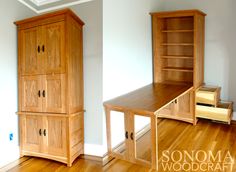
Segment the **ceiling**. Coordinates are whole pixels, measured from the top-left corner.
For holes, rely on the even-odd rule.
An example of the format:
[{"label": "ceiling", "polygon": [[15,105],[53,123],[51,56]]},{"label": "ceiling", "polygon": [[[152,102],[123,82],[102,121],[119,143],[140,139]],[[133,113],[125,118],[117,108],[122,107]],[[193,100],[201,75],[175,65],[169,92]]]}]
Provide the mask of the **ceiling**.
[{"label": "ceiling", "polygon": [[79,4],[88,2],[93,0],[17,0],[35,12],[39,14],[42,13],[50,11],[59,9],[68,7]]},{"label": "ceiling", "polygon": [[51,3],[58,1],[61,1],[59,0],[31,0],[35,5],[40,6]]}]

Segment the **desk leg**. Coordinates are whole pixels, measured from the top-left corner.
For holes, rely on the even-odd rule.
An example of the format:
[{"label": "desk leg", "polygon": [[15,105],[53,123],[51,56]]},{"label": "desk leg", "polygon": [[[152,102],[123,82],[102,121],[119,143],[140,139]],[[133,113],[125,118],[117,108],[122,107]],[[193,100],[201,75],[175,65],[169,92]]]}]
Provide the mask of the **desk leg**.
[{"label": "desk leg", "polygon": [[158,170],[158,140],[157,125],[157,117],[153,114],[151,117],[151,131],[152,137],[151,135],[152,139],[152,168]]},{"label": "desk leg", "polygon": [[110,114],[111,110],[105,107],[106,121],[106,128],[107,138],[107,142],[108,154],[112,155],[111,154],[112,152],[111,141],[111,128],[110,127],[111,123]]}]

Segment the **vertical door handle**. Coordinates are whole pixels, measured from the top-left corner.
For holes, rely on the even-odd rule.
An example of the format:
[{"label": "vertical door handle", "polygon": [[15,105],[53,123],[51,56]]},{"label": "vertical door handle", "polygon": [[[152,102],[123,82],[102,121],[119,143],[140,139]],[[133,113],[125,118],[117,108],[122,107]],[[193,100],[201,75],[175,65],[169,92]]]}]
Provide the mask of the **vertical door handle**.
[{"label": "vertical door handle", "polygon": [[133,134],[132,132],[130,136],[131,140],[133,140]]},{"label": "vertical door handle", "polygon": [[38,53],[40,53],[40,46],[38,46]]},{"label": "vertical door handle", "polygon": [[176,98],[174,102],[175,102],[176,105],[177,103],[177,99]]},{"label": "vertical door handle", "polygon": [[39,134],[41,137],[42,133],[42,130],[40,128],[39,130]]},{"label": "vertical door handle", "polygon": [[44,44],[42,47],[42,51],[44,52],[45,48]]},{"label": "vertical door handle", "polygon": [[46,135],[46,129],[44,129],[43,134],[45,137]]},{"label": "vertical door handle", "polygon": [[47,96],[46,95],[45,91],[44,89],[42,93],[43,97]]},{"label": "vertical door handle", "polygon": [[38,93],[38,97],[41,97],[41,93],[39,89]]},{"label": "vertical door handle", "polygon": [[128,131],[126,131],[125,134],[125,138],[128,139]]}]

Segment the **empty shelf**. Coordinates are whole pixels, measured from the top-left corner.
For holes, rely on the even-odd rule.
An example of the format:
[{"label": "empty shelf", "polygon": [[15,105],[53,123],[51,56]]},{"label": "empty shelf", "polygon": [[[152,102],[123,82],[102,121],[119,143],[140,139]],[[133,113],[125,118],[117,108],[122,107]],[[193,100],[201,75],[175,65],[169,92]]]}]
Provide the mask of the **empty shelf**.
[{"label": "empty shelf", "polygon": [[165,46],[192,46],[195,44],[191,43],[163,43],[160,45]]},{"label": "empty shelf", "polygon": [[176,56],[172,55],[169,55],[165,56],[161,56],[161,58],[168,59],[193,59],[193,56]]},{"label": "empty shelf", "polygon": [[166,67],[161,70],[168,71],[172,71],[185,72],[193,72],[193,68],[189,68],[175,67]]},{"label": "empty shelf", "polygon": [[162,30],[162,32],[166,33],[170,33],[183,32],[194,32],[194,30]]}]

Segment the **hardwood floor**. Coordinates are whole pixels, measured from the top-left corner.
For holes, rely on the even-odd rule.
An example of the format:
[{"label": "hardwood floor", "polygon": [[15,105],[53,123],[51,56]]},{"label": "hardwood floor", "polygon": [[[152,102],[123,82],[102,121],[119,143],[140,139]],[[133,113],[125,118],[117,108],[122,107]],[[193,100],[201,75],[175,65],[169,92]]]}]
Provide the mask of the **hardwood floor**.
[{"label": "hardwood floor", "polygon": [[[191,171],[191,169],[187,170],[187,166],[181,167],[184,168],[179,170],[178,166],[168,170],[164,169],[163,162],[167,162],[167,155],[169,158],[168,164],[176,162],[177,166],[180,159],[185,157],[180,153],[186,152],[195,157],[193,161],[198,163],[198,165],[205,163],[203,170],[198,169],[197,172],[204,171],[223,171],[223,162],[229,162],[230,158],[235,159],[236,155],[236,126],[234,123],[230,125],[215,123],[205,120],[200,120],[196,126],[187,123],[164,119],[158,121],[159,164],[159,171],[163,172],[166,171]],[[0,171],[17,172],[35,172],[39,171],[44,172],[59,172],[63,171],[68,172],[98,172],[102,171],[111,172],[139,172],[154,171],[147,168],[124,161],[115,159],[104,166],[95,161],[80,159],[79,158],[74,162],[72,167],[70,168],[63,164],[53,161],[37,158],[23,157],[17,161],[0,170]],[[204,157],[211,151],[214,156],[218,153],[223,153],[213,157],[221,161],[214,161],[210,166],[210,168],[206,162],[210,163],[214,160],[206,161]],[[233,164],[232,169],[227,166],[224,171],[236,172],[236,165]],[[162,154],[164,150],[166,154]],[[189,160],[188,158],[187,162],[191,163]]]}]

